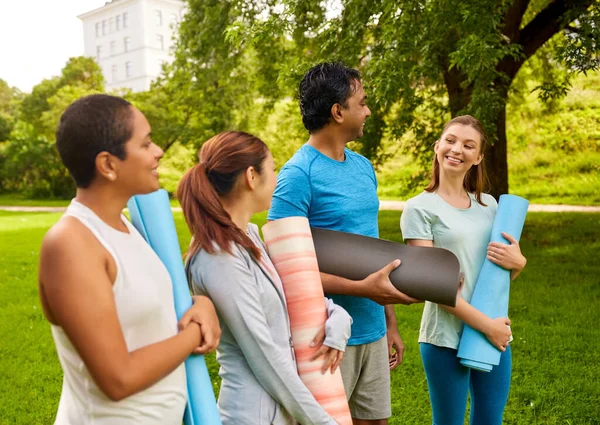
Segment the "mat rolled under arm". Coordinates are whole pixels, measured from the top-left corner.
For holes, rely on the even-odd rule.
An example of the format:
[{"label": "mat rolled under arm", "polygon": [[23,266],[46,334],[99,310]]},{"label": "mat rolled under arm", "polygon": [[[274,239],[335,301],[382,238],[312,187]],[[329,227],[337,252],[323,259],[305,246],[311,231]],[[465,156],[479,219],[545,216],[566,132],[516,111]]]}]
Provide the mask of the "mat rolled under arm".
[{"label": "mat rolled under arm", "polygon": [[320,272],[360,281],[396,259],[401,259],[401,265],[390,274],[390,281],[400,291],[412,297],[454,307],[455,305],[461,276],[459,263],[455,255],[446,249],[426,247],[414,247],[395,242],[348,233],[313,227],[311,229]]},{"label": "mat rolled under arm", "polygon": [[[479,273],[470,303],[490,318],[508,317],[508,309],[510,286],[510,271],[503,268],[493,263],[486,258]],[[465,324],[458,349],[458,355],[461,365],[475,369],[488,372],[492,370],[493,366],[498,365],[500,361],[501,352],[491,344],[485,335]],[[491,233],[490,242],[509,243],[502,235],[504,231],[519,241],[522,232],[529,203],[526,199],[512,195],[501,195]]]},{"label": "mat rolled under arm", "polygon": [[[175,308],[178,320],[191,306],[192,301],[184,268],[179,244],[167,192],[161,189],[150,194],[134,196],[128,203],[131,220],[133,224],[157,254],[166,267],[172,279]],[[184,421],[185,425],[221,425],[221,422],[210,378],[203,355],[192,355],[185,360],[185,366],[187,379],[188,401],[185,412]]]}]

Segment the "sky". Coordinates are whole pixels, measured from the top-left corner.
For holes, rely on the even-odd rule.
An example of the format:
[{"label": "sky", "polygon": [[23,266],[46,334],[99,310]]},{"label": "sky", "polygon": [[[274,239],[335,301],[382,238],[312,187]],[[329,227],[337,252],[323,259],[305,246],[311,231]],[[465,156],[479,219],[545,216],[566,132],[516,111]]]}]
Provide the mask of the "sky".
[{"label": "sky", "polygon": [[82,23],[76,16],[103,6],[107,0],[0,0],[0,78],[7,82],[9,86],[16,87],[25,92],[30,92],[33,87],[44,79],[59,75],[68,58],[83,55],[83,32]]}]

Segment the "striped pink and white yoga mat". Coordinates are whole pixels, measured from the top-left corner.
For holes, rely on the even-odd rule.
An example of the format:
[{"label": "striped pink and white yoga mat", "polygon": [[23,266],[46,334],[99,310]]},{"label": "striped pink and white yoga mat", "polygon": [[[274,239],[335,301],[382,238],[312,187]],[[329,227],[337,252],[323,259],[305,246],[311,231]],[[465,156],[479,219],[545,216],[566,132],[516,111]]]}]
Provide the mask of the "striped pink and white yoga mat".
[{"label": "striped pink and white yoga mat", "polygon": [[308,219],[303,217],[289,217],[267,223],[262,230],[269,255],[281,279],[286,297],[293,343],[300,377],[320,405],[341,425],[351,425],[352,421],[339,368],[332,375],[329,370],[326,374],[321,374],[322,357],[311,363],[310,358],[320,347],[310,347],[309,344],[327,319],[323,290]]}]

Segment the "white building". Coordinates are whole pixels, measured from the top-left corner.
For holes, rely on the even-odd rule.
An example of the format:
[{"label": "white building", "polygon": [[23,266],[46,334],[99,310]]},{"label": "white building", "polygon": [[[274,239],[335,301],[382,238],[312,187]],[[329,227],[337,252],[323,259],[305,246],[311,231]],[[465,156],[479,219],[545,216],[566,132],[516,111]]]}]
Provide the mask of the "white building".
[{"label": "white building", "polygon": [[84,55],[94,57],[100,66],[106,81],[106,91],[122,88],[128,88],[135,92],[148,90],[151,82],[160,74],[162,62],[171,60],[170,50],[175,23],[179,22],[184,12],[184,3],[179,0],[113,0],[100,7],[77,17],[83,22],[84,40]]}]

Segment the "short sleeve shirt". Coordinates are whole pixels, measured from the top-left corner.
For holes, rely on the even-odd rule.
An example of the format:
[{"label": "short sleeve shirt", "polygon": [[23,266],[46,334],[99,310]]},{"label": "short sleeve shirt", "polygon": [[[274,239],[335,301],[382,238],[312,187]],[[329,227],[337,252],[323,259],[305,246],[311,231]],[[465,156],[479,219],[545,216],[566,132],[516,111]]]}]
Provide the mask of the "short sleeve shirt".
[{"label": "short sleeve shirt", "polygon": [[[407,201],[402,214],[400,224],[404,240],[415,239],[433,241],[433,246],[447,249],[454,253],[458,259],[465,278],[461,293],[462,298],[470,302],[479,272],[485,259],[493,222],[497,207],[497,201],[490,195],[482,193],[482,200],[486,207],[478,203],[473,194],[469,195],[471,199],[471,207],[464,209],[453,207],[436,193],[425,192]],[[420,327],[419,342],[425,342],[438,346],[457,349],[463,325],[460,320],[434,303],[426,302]]]},{"label": "short sleeve shirt", "polygon": [[[275,220],[292,216],[307,217],[311,226],[373,237],[378,237],[378,219],[379,201],[377,195],[377,179],[371,163],[364,157],[346,148],[344,161],[336,161],[326,156],[310,145],[304,144],[280,171],[268,219]],[[358,345],[370,343],[378,340],[386,334],[385,316],[383,307],[368,298],[332,294],[328,296],[337,304],[341,306],[351,315],[353,322],[348,345]]]}]

